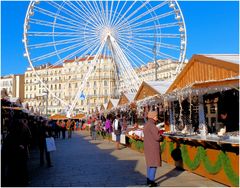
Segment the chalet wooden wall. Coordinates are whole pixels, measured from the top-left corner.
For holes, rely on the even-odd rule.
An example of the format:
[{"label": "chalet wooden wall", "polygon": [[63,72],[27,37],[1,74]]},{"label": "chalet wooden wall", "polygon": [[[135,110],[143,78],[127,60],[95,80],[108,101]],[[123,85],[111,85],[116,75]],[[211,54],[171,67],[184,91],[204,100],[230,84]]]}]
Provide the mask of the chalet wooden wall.
[{"label": "chalet wooden wall", "polygon": [[118,105],[123,105],[128,103],[129,101],[125,95],[123,94],[122,94],[119,101]]},{"label": "chalet wooden wall", "polygon": [[141,100],[147,97],[157,95],[155,94],[159,94],[158,92],[144,82],[143,81],[142,87],[141,85],[140,89],[135,97],[134,101],[135,99],[136,101]]},{"label": "chalet wooden wall", "polygon": [[239,75],[239,65],[237,64],[227,62],[215,59],[204,57],[206,56],[195,55],[185,67],[167,91],[168,93],[176,89],[184,88],[185,87],[192,84],[192,83],[205,81],[216,80],[221,80],[227,78],[233,77]]},{"label": "chalet wooden wall", "polygon": [[113,106],[112,102],[110,100],[107,107],[107,110],[110,110]]}]

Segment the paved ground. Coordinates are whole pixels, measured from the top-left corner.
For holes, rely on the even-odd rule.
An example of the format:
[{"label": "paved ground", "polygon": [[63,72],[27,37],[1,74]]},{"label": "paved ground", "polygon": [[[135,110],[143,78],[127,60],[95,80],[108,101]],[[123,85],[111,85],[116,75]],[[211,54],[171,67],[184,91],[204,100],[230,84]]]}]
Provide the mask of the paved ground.
[{"label": "paved ground", "polygon": [[[45,167],[40,167],[39,164],[38,151],[32,151],[31,154],[30,171],[31,181],[30,186],[34,187],[38,186],[43,187],[47,186],[48,187],[54,186],[59,187],[134,187],[144,187],[146,182],[145,171],[145,164],[144,155],[136,151],[134,151],[128,148],[123,148],[120,150],[115,150],[115,144],[106,140],[91,140],[87,132],[83,131],[84,132],[74,132],[73,138],[64,140],[60,139],[56,140],[57,151],[51,153],[51,156],[54,167],[50,168]],[[163,163],[162,167],[158,168],[156,176],[159,186],[168,187],[180,186],[185,187],[191,186],[192,187],[223,187],[224,185],[218,183],[189,172],[177,170],[173,166]]]}]

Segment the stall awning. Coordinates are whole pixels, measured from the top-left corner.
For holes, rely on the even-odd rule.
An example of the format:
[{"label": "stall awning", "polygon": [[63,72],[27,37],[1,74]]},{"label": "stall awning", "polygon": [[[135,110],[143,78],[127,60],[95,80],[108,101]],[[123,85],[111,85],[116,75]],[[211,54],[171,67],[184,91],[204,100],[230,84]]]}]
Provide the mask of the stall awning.
[{"label": "stall awning", "polygon": [[69,119],[65,116],[67,115],[59,114],[54,114],[56,115],[52,115],[49,119],[54,120],[62,120]]},{"label": "stall awning", "polygon": [[85,114],[77,114],[70,119],[81,119],[85,117]]}]

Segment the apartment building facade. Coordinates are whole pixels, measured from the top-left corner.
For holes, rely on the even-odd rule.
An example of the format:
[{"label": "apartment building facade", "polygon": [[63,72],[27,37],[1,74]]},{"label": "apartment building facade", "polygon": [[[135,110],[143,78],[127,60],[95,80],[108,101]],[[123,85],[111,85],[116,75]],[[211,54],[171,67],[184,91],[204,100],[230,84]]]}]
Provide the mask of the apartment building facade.
[{"label": "apartment building facade", "polygon": [[11,74],[12,75],[1,76],[0,84],[1,88],[1,90],[5,90],[9,98],[19,98],[22,102],[24,98],[24,76],[23,74],[19,74],[15,75]]},{"label": "apartment building facade", "polygon": [[[111,98],[115,97],[117,93],[115,81],[115,73],[112,59],[107,57],[102,57],[96,60],[93,73],[92,71],[89,78],[85,81],[86,74],[93,63],[94,57],[85,57],[83,58],[78,58],[71,60],[65,60],[62,66],[53,66],[49,64],[43,65],[39,67],[35,67],[33,71],[30,67],[25,73],[25,101],[36,110],[35,111],[41,114],[46,114],[63,113],[67,110],[66,106],[71,106],[74,101],[75,97],[77,98],[74,113],[93,111],[96,107],[96,105],[106,103]],[[79,90],[84,82],[85,84],[82,94]]]},{"label": "apartment building facade", "polygon": [[[33,69],[29,68],[25,73],[25,84],[24,88],[25,92],[25,102],[28,102],[29,106],[33,107],[34,111],[43,114],[65,113],[68,107],[72,105],[75,97],[77,98],[74,113],[84,112],[86,113],[95,110],[97,106],[107,103],[110,98],[118,98],[120,92],[125,90],[120,77],[120,85],[117,87],[116,78],[116,73],[114,64],[111,57],[102,57],[93,62],[95,57],[84,57],[82,58],[77,58],[70,60],[65,60],[61,66],[53,66],[50,64],[42,65]],[[158,80],[165,80],[170,79],[173,74],[174,76],[178,64],[170,60],[158,60],[157,76]],[[147,81],[155,80],[155,63],[149,61],[149,63],[137,69],[136,72],[140,79]],[[94,70],[90,75],[90,77],[85,81],[86,74],[93,63],[95,63]],[[79,88],[81,88],[83,83],[85,83],[82,94],[79,92]]]}]

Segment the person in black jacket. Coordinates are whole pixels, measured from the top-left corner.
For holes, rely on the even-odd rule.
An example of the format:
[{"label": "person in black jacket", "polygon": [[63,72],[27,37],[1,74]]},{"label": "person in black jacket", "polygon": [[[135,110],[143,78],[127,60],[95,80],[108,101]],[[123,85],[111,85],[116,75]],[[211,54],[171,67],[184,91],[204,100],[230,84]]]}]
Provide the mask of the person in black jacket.
[{"label": "person in black jacket", "polygon": [[15,187],[20,186],[27,186],[28,184],[28,170],[27,166],[28,154],[28,147],[31,142],[31,133],[28,127],[27,123],[28,123],[26,119],[18,119],[21,117],[14,117],[12,122],[9,127],[8,131],[9,131],[3,143],[2,150],[3,159],[4,158],[6,158],[7,174],[7,186],[11,186]]},{"label": "person in black jacket", "polygon": [[50,152],[47,151],[46,144],[46,138],[52,136],[50,135],[51,131],[49,129],[50,127],[48,125],[48,121],[44,120],[43,119],[41,125],[40,123],[39,132],[39,142],[40,158],[40,166],[43,166],[44,164],[44,154],[45,152],[46,162],[47,160],[47,165],[48,167],[52,167],[51,159],[50,156]]}]

